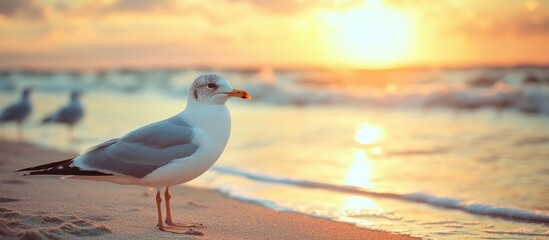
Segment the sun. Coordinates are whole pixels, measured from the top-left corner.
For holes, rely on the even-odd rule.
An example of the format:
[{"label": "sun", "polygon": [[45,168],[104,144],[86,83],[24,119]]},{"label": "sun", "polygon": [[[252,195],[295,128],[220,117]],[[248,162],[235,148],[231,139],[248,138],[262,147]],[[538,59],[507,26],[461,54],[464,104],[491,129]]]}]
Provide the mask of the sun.
[{"label": "sun", "polygon": [[379,126],[374,125],[367,123],[363,123],[357,131],[356,130],[355,137],[355,141],[361,144],[365,145],[369,145],[374,144],[382,140],[385,136],[385,132],[383,128]]},{"label": "sun", "polygon": [[334,34],[329,36],[332,40],[330,46],[335,53],[346,65],[379,68],[387,67],[394,65],[403,60],[410,48],[411,42],[411,31],[410,20],[406,14],[386,7],[383,4],[380,0],[368,0],[362,6],[343,12],[329,12],[321,15],[322,20]]}]

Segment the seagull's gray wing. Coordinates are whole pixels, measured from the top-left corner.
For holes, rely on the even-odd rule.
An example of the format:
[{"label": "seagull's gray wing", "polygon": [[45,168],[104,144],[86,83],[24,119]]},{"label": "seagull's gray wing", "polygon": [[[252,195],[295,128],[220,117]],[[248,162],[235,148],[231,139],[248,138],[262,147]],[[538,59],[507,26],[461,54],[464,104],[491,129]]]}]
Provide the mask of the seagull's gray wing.
[{"label": "seagull's gray wing", "polygon": [[24,120],[29,114],[31,110],[31,108],[30,104],[22,102],[20,102],[7,107],[0,115],[0,121],[18,121],[20,122]]},{"label": "seagull's gray wing", "polygon": [[64,107],[57,112],[52,120],[56,122],[71,124],[75,124],[76,123],[83,117],[84,111],[82,107],[82,106],[75,104],[71,104],[65,107]]},{"label": "seagull's gray wing", "polygon": [[121,138],[113,139],[92,148],[78,157],[77,162],[77,166],[90,169],[112,173],[118,173],[135,177],[140,178],[145,176],[158,168],[163,166],[175,159],[185,158],[194,154],[198,146],[192,142],[193,136],[193,129],[178,116],[148,125],[133,131]]}]

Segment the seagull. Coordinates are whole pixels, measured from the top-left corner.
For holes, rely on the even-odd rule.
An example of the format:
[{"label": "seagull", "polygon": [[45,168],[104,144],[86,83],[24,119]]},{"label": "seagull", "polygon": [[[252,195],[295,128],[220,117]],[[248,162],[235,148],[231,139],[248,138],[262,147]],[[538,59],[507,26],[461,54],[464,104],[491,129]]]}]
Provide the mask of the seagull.
[{"label": "seagull", "polygon": [[74,125],[78,123],[82,119],[84,115],[84,109],[80,101],[80,95],[81,95],[80,91],[73,91],[70,96],[70,101],[68,105],[61,107],[58,111],[51,114],[45,117],[42,121],[43,124],[50,123],[57,123],[66,124],[69,128],[69,137],[72,143],[74,140],[74,136],[73,131]]},{"label": "seagull", "polygon": [[22,139],[22,124],[27,118],[30,114],[32,110],[32,106],[29,98],[30,98],[31,88],[25,88],[22,92],[20,100],[18,102],[6,107],[6,109],[0,113],[0,122],[4,122],[15,121],[18,126],[18,130],[19,138]]},{"label": "seagull", "polygon": [[[218,159],[224,150],[229,138],[231,125],[230,113],[225,103],[229,98],[234,97],[245,99],[252,99],[246,91],[234,89],[228,81],[220,75],[212,74],[204,74],[196,78],[191,86],[186,108],[181,112],[167,119],[153,123],[137,129],[120,138],[112,139],[92,147],[73,158],[19,170],[26,171],[25,175],[67,175],[63,178],[87,180],[106,181],[126,185],[136,185],[157,188],[156,201],[158,220],[158,230],[177,233],[202,235],[202,233],[189,228],[203,226],[198,223],[183,224],[173,222],[170,205],[170,187],[190,181],[207,171]],[[162,199],[161,192],[165,187],[164,196],[166,208],[166,218],[163,223],[161,205]]]}]

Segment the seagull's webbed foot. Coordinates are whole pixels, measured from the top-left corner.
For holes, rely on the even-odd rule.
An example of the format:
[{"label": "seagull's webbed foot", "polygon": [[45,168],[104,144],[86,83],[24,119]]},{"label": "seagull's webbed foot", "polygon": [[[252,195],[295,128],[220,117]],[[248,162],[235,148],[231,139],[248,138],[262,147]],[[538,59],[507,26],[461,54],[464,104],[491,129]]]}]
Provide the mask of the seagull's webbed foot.
[{"label": "seagull's webbed foot", "polygon": [[174,222],[170,219],[166,219],[165,222],[168,226],[174,227],[187,228],[199,228],[206,227],[201,223],[180,223]]},{"label": "seagull's webbed foot", "polygon": [[188,228],[205,227],[203,224],[199,223],[177,223],[172,220],[171,209],[170,201],[171,197],[169,190],[169,186],[167,186],[165,191],[166,209],[166,217],[165,222],[168,226],[173,227]]},{"label": "seagull's webbed foot", "polygon": [[194,235],[199,236],[203,236],[204,234],[203,232],[188,228],[184,228],[171,226],[158,225],[159,230],[162,231],[179,234]]}]

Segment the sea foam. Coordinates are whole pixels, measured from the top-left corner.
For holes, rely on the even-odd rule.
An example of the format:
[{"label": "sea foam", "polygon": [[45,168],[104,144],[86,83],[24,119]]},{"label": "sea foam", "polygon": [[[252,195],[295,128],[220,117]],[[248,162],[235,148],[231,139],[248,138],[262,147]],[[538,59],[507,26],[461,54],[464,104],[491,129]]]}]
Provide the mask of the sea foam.
[{"label": "sea foam", "polygon": [[[528,210],[510,206],[505,206],[494,204],[477,202],[446,196],[442,197],[427,193],[405,193],[377,192],[354,186],[333,184],[307,180],[270,176],[227,166],[215,166],[211,168],[218,173],[242,177],[256,181],[283,184],[302,187],[315,188],[349,193],[359,195],[365,195],[382,198],[388,198],[427,204],[434,206],[459,210],[475,214],[502,218],[519,221],[543,223],[549,223],[549,212],[538,210]],[[273,207],[273,202],[266,205]],[[227,193],[229,192],[226,188],[223,192]]]},{"label": "sea foam", "polygon": [[[274,71],[271,79],[267,80],[263,79],[253,72],[233,70],[218,70],[214,71],[225,76],[237,85],[245,89],[253,96],[255,101],[276,105],[294,105],[298,106],[321,105],[343,105],[347,106],[391,108],[400,107],[429,109],[435,107],[462,110],[474,110],[480,108],[491,108],[499,111],[508,109],[520,112],[549,115],[549,68],[523,69],[486,69],[441,70],[433,71],[417,69],[410,74],[401,71],[389,72],[382,74],[376,78],[370,73],[350,72],[344,75],[331,71],[308,71],[304,70],[282,71]],[[120,70],[77,72],[40,72],[24,71],[0,72],[0,91],[11,91],[31,85],[36,91],[53,92],[67,92],[73,89],[84,89],[88,91],[113,91],[126,94],[147,91],[179,97],[186,95],[190,84],[195,76],[203,72],[196,69],[180,70]],[[396,80],[386,79],[393,75],[399,76]]]}]

